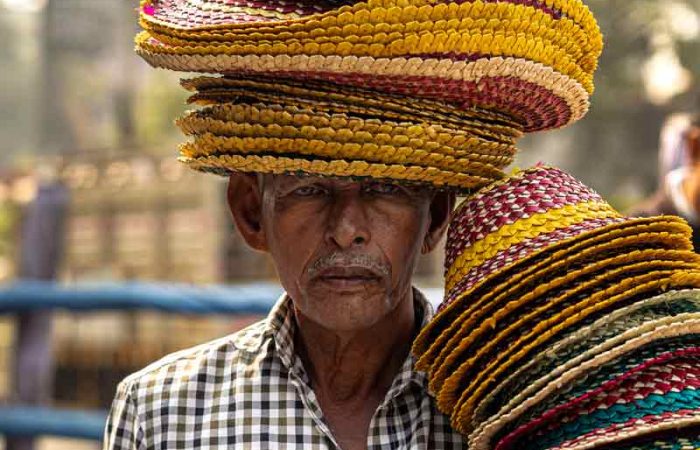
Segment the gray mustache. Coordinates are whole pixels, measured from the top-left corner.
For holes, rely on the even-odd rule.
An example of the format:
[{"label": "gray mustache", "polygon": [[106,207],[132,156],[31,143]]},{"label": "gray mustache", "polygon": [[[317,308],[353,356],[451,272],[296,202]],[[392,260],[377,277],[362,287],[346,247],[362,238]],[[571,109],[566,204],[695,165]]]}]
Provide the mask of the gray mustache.
[{"label": "gray mustache", "polygon": [[345,267],[357,267],[365,269],[382,276],[386,276],[390,275],[390,270],[389,265],[376,258],[366,254],[347,254],[336,252],[320,258],[315,261],[309,266],[308,273],[311,278],[315,277],[318,273],[330,268]]}]

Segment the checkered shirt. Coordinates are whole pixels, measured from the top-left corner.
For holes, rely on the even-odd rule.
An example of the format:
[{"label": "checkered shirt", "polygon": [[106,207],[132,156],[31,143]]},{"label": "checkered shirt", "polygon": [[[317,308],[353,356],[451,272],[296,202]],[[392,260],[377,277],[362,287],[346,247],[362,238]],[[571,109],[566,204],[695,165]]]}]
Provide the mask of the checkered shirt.
[{"label": "checkered shirt", "polygon": [[[291,300],[284,295],[266,319],[230,336],[170,355],[130,376],[120,383],[109,416],[105,432],[104,450],[221,449],[340,449],[326,421],[300,358],[295,354],[293,337],[295,324]],[[448,418],[438,411],[428,396],[425,375],[412,369],[414,360],[409,356],[394,380],[385,398],[376,411],[369,427],[367,449],[454,449],[467,448],[463,438],[451,429]],[[423,317],[422,324],[426,324],[433,311],[423,295],[415,290],[417,317]]]}]

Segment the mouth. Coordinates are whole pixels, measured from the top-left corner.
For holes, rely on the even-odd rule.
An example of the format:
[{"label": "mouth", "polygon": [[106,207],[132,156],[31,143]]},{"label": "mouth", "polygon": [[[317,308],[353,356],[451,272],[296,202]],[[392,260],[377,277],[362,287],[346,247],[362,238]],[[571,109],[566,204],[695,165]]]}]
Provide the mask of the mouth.
[{"label": "mouth", "polygon": [[317,281],[337,289],[341,289],[366,286],[366,285],[380,282],[382,277],[374,272],[364,268],[335,267],[327,269],[319,273],[314,279]]}]

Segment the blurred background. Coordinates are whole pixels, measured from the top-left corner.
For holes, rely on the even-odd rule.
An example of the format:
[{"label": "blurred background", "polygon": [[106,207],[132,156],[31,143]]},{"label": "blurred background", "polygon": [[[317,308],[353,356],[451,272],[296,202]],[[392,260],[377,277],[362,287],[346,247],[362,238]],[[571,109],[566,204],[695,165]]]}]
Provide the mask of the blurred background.
[{"label": "blurred background", "polygon": [[[186,94],[178,85],[179,75],[150,68],[133,54],[137,0],[0,0],[0,273],[0,281],[7,284],[22,278],[55,279],[63,286],[86,284],[141,283],[233,284],[276,281],[272,265],[263,255],[249,251],[236,233],[225,209],[225,180],[188,172],[175,161],[177,143],[182,139],[172,120],[184,111]],[[532,135],[523,140],[516,166],[523,167],[542,161],[568,169],[623,211],[634,205],[657,188],[659,132],[667,115],[700,109],[700,0],[588,0],[605,34],[606,46],[597,75],[591,113],[582,122],[563,130]],[[153,310],[72,312],[62,309],[47,313],[19,313],[8,310],[0,316],[0,404],[33,403],[66,409],[106,410],[119,380],[165,354],[232,332],[259,318],[259,314],[230,315],[172,314]],[[41,330],[37,354],[47,354],[41,399],[21,392],[20,350],[37,330]],[[421,261],[417,280],[439,300],[443,258],[439,252]],[[97,441],[41,437],[32,444],[39,449],[99,449]],[[31,448],[11,440],[0,449]],[[48,227],[50,238],[34,238],[41,227]]]}]

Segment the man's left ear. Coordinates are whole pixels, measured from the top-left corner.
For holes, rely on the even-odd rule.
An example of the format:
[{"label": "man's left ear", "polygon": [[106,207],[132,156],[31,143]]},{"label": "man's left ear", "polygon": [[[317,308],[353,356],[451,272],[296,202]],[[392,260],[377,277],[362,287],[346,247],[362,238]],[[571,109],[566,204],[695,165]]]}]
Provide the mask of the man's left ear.
[{"label": "man's left ear", "polygon": [[430,226],[424,240],[421,253],[426,254],[434,250],[444,235],[451,219],[456,200],[456,196],[453,192],[438,191],[433,198],[430,207],[430,213],[431,221]]}]

